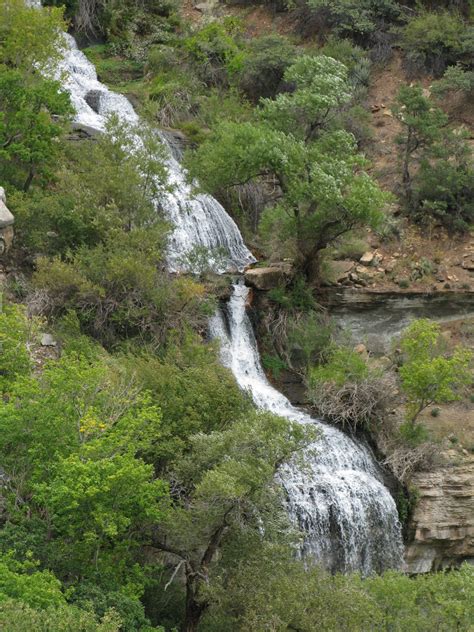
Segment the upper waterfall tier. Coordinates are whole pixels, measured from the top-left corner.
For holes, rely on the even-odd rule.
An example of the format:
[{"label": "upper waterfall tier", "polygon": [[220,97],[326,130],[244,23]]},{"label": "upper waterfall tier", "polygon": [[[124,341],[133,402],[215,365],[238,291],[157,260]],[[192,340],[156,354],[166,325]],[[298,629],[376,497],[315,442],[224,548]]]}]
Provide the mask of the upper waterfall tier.
[{"label": "upper waterfall tier", "polygon": [[257,406],[300,423],[317,425],[321,438],[306,452],[304,469],[293,463],[283,469],[279,476],[286,493],[290,516],[305,534],[302,552],[306,558],[319,561],[331,571],[360,571],[365,574],[390,568],[399,568],[402,563],[402,548],[401,531],[395,502],[383,484],[380,470],[369,448],[349,437],[335,428],[315,420],[293,407],[288,400],[269,383],[262,368],[254,335],[245,307],[248,290],[244,285],[236,284],[225,314],[218,312],[211,321],[211,335],[221,340],[222,360],[232,371],[242,389],[250,392]]},{"label": "upper waterfall tier", "polygon": [[[170,153],[167,166],[169,173],[170,182],[174,187],[173,192],[160,197],[156,202],[157,210],[162,209],[174,228],[169,241],[168,256],[168,266],[173,271],[187,268],[186,255],[190,253],[197,247],[203,247],[208,251],[213,265],[217,272],[242,270],[255,259],[245,245],[237,226],[224,209],[213,197],[205,194],[194,194],[186,178],[186,173]],[[75,122],[89,128],[101,131],[105,129],[107,117],[114,113],[120,120],[133,124],[139,123],[138,116],[127,98],[111,91],[97,79],[95,68],[78,48],[73,38],[66,34],[62,69],[65,73],[64,86],[69,93],[76,112]]]}]

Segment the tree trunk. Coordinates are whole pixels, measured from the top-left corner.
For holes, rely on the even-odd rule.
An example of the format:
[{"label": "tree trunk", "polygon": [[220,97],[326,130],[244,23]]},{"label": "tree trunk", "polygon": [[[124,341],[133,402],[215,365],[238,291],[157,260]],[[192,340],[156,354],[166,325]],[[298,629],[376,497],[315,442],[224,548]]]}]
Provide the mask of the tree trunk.
[{"label": "tree trunk", "polygon": [[186,583],[186,598],[184,623],[182,629],[183,632],[197,632],[201,618],[207,608],[207,604],[197,600],[198,588],[198,584],[199,580],[197,580],[193,577],[188,577]]},{"label": "tree trunk", "polygon": [[409,208],[412,209],[412,192],[410,168],[412,135],[412,131],[409,127],[408,132],[403,164],[402,177],[402,181],[404,189],[406,201]]},{"label": "tree trunk", "polygon": [[26,194],[27,193],[30,187],[35,175],[34,168],[30,169],[30,170],[26,180],[23,186],[23,190]]}]

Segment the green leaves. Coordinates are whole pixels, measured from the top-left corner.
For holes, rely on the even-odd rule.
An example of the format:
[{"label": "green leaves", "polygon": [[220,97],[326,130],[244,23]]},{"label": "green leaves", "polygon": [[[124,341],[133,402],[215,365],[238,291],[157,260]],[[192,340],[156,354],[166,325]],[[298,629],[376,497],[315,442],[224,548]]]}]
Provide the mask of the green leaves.
[{"label": "green leaves", "polygon": [[288,83],[295,85],[295,91],[288,93],[279,93],[274,100],[266,99],[261,100],[262,110],[262,117],[276,127],[288,133],[301,134],[304,140],[313,138],[314,131],[324,127],[328,119],[338,107],[350,100],[351,95],[347,81],[348,77],[347,68],[341,63],[325,55],[316,56],[302,55],[285,71],[284,78]]},{"label": "green leaves", "polygon": [[399,372],[403,391],[407,397],[407,419],[414,425],[420,412],[430,404],[454,401],[459,398],[459,392],[462,387],[472,382],[473,374],[470,365],[472,358],[472,353],[467,349],[458,346],[449,357],[443,356],[440,346],[440,329],[439,325],[428,320],[421,319],[413,322],[405,331],[401,340],[401,346],[405,356],[405,361]]},{"label": "green leaves", "polygon": [[58,150],[57,140],[61,135],[63,126],[54,120],[53,116],[67,117],[72,112],[68,95],[60,89],[59,82],[41,78],[37,76],[30,79],[18,70],[6,70],[0,66],[0,178],[21,186],[27,191],[34,177],[51,175],[50,169]]},{"label": "green leaves", "polygon": [[198,177],[205,188],[214,191],[235,187],[251,182],[275,186],[276,204],[264,210],[261,226],[265,235],[279,235],[280,241],[288,244],[288,250],[298,262],[302,271],[307,278],[317,277],[319,270],[318,256],[321,250],[348,231],[361,226],[376,226],[382,219],[382,208],[388,197],[382,193],[374,181],[360,169],[366,164],[363,157],[358,154],[354,136],[341,129],[333,128],[333,120],[337,112],[351,97],[345,66],[336,60],[322,55],[315,57],[303,55],[285,71],[285,79],[294,86],[294,91],[278,94],[274,100],[263,99],[255,122],[221,124],[189,159],[191,175]]},{"label": "green leaves", "polygon": [[37,486],[35,490],[37,501],[43,504],[51,516],[51,524],[56,533],[69,539],[73,539],[77,547],[88,546],[93,550],[110,545],[110,541],[124,537],[134,529],[146,530],[147,526],[154,524],[159,521],[163,514],[159,501],[166,495],[167,487],[163,482],[153,479],[153,467],[129,454],[106,457],[99,460],[85,460],[76,453],[58,462],[51,481]]},{"label": "green leaves", "polygon": [[61,31],[65,30],[66,25],[63,20],[63,8],[58,8],[39,10],[35,7],[28,6],[23,0],[0,0],[0,65],[4,64],[10,68],[18,68],[25,73],[34,74],[38,69],[43,70],[54,67],[54,62],[58,61],[61,55],[62,40]]}]

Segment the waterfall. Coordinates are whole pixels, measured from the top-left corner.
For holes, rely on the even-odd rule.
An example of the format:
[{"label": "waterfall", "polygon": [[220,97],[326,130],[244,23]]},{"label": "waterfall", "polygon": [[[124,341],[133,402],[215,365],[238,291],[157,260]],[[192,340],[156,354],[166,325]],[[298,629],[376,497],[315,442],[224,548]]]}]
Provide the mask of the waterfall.
[{"label": "waterfall", "polygon": [[249,290],[244,284],[235,284],[225,313],[219,312],[210,321],[211,336],[221,339],[222,362],[231,369],[240,387],[249,392],[257,406],[299,423],[317,425],[319,437],[316,443],[308,449],[305,459],[306,467],[302,469],[294,463],[288,464],[278,475],[286,493],[288,510],[293,521],[305,534],[301,552],[306,559],[316,560],[332,571],[360,571],[365,574],[401,566],[402,544],[397,510],[393,498],[382,482],[382,474],[369,448],[333,427],[314,419],[292,406],[288,400],[269,383],[262,368],[254,334],[245,306]]},{"label": "waterfall", "polygon": [[[383,486],[381,473],[369,449],[335,429],[311,418],[293,407],[286,398],[269,384],[262,369],[251,325],[245,311],[246,287],[238,283],[224,315],[221,311],[211,319],[211,333],[222,341],[222,360],[233,372],[239,385],[251,392],[256,405],[300,423],[318,425],[321,436],[314,447],[316,452],[308,451],[306,468],[302,470],[294,464],[287,465],[279,475],[287,496],[289,513],[292,519],[306,533],[301,553],[309,559],[315,560],[332,570],[360,570],[365,573],[401,566],[401,535],[395,504],[387,489]],[[197,247],[224,250],[224,261],[220,260],[216,271],[240,270],[255,260],[244,243],[238,228],[219,203],[209,195],[195,195],[187,181],[185,173],[170,151],[167,167],[174,190],[156,201],[157,209],[163,209],[174,228],[169,242],[168,259],[170,271],[181,269],[182,257]],[[112,92],[98,80],[95,69],[69,35],[65,35],[64,56],[61,70],[65,71],[64,87],[69,93],[76,112],[75,123],[85,129],[103,131],[110,113],[127,123],[136,124],[139,119],[129,101],[123,96]]]},{"label": "waterfall", "polygon": [[[212,196],[205,194],[193,194],[191,185],[187,182],[186,175],[169,148],[169,157],[167,161],[169,181],[173,188],[171,193],[163,194],[156,202],[157,210],[163,209],[173,228],[169,241],[168,254],[168,266],[171,271],[186,269],[185,258],[197,248],[205,248],[209,255],[211,261],[218,272],[231,271],[240,271],[256,260],[245,245],[238,227],[222,207]],[[76,111],[75,124],[86,130],[103,131],[106,125],[107,117],[113,114],[125,123],[136,125],[139,121],[139,117],[126,97],[111,91],[97,79],[97,74],[93,65],[78,48],[74,39],[70,35],[64,34],[64,56],[58,76],[64,73],[64,87],[70,95],[72,104]],[[161,135],[162,141],[169,147],[165,136]]]}]

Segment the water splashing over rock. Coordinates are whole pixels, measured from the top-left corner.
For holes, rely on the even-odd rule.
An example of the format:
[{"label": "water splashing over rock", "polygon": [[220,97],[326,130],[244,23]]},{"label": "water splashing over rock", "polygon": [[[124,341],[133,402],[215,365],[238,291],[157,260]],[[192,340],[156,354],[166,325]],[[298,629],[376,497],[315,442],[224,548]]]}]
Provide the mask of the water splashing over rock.
[{"label": "water splashing over rock", "polygon": [[315,424],[320,432],[320,438],[306,456],[307,467],[303,470],[295,464],[289,464],[278,475],[286,492],[289,515],[305,534],[301,552],[308,560],[316,560],[332,571],[360,571],[364,574],[402,566],[402,543],[397,510],[393,498],[383,484],[382,473],[369,448],[349,437],[335,428],[317,421],[292,406],[289,401],[268,382],[261,365],[253,330],[245,309],[249,289],[241,284],[236,284],[225,314],[219,311],[210,322],[211,336],[221,339],[222,360],[232,371],[242,389],[249,391],[257,406],[302,424]]},{"label": "water splashing over rock", "polygon": [[[247,289],[242,285],[236,285],[227,309],[227,320],[221,312],[211,320],[212,335],[221,339],[223,362],[231,368],[240,386],[250,390],[256,405],[301,423],[317,424],[322,436],[315,446],[316,454],[307,454],[308,468],[304,472],[293,464],[286,466],[279,476],[287,495],[289,515],[306,533],[301,553],[309,559],[319,561],[331,570],[359,570],[365,573],[401,566],[401,536],[395,503],[382,482],[381,473],[369,449],[335,429],[315,420],[291,406],[287,399],[269,384],[262,369],[252,329],[245,311]],[[174,191],[156,200],[157,210],[162,209],[175,227],[170,240],[168,259],[170,271],[183,269],[182,260],[197,247],[225,253],[215,265],[216,271],[242,270],[255,259],[246,247],[237,226],[217,201],[208,195],[194,195],[183,170],[170,151],[168,168]],[[123,96],[112,92],[99,82],[94,67],[77,47],[73,38],[66,35],[62,69],[65,73],[64,87],[69,92],[76,111],[75,125],[85,130],[104,131],[108,115],[115,114],[120,120],[133,124],[138,123],[138,117],[128,100]]]},{"label": "water splashing over rock", "polygon": [[[240,271],[256,260],[245,245],[237,225],[214,198],[205,194],[194,194],[191,186],[186,179],[186,174],[177,161],[170,150],[167,164],[170,182],[174,188],[171,193],[161,195],[156,201],[157,210],[162,209],[174,227],[169,243],[168,262],[170,270],[175,271],[186,269],[185,259],[197,248],[206,249],[217,272],[232,271]],[[76,112],[75,125],[85,131],[92,130],[104,131],[106,125],[107,117],[114,114],[122,121],[134,125],[138,123],[139,119],[131,104],[124,96],[111,91],[99,81],[94,67],[79,49],[71,36],[65,34],[65,51],[61,70],[65,73],[64,87],[69,93]],[[168,145],[166,138],[162,135],[163,142]]]}]

